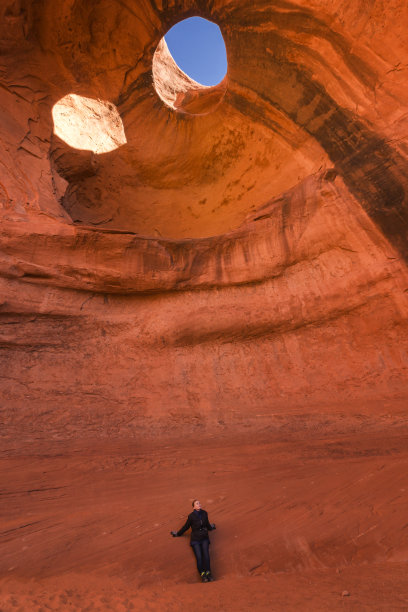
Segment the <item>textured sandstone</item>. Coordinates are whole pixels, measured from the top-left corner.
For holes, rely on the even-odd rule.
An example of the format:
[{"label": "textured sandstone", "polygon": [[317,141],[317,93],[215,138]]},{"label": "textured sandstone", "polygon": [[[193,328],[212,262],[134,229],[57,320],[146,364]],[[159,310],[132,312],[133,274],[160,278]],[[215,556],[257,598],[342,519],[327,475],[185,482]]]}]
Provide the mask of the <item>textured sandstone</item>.
[{"label": "textured sandstone", "polygon": [[[269,509],[277,507],[276,522],[289,510],[283,537],[280,525],[265,530],[273,545],[266,556],[261,536],[242,530],[242,546],[231,559],[220,552],[219,567],[231,574],[236,560],[252,575],[305,568],[318,572],[346,563],[407,561],[403,544],[406,460],[401,441],[387,442],[405,422],[408,399],[408,86],[408,12],[405,0],[340,0],[212,1],[0,0],[0,408],[5,470],[14,476],[3,490],[18,500],[6,511],[8,547],[1,571],[21,565],[20,527],[45,521],[55,537],[56,572],[69,572],[84,554],[83,571],[96,567],[99,556],[109,563],[120,548],[116,534],[135,509],[121,510],[132,486],[146,493],[140,502],[146,514],[169,504],[168,482],[173,492],[179,485],[178,470],[187,479],[170,511],[175,515],[181,499],[197,493],[185,463],[195,452],[189,446],[187,459],[153,456],[152,463],[166,469],[122,477],[121,449],[80,451],[79,464],[92,463],[81,475],[57,464],[73,497],[59,508],[63,517],[55,530],[42,496],[32,518],[16,519],[29,505],[22,493],[61,486],[37,464],[40,449],[20,460],[7,457],[38,438],[44,452],[59,456],[57,441],[105,438],[131,439],[127,456],[132,457],[142,437],[224,434],[233,448],[241,431],[293,433],[286,446],[251,447],[241,460],[218,447],[210,470],[198,457],[194,466],[205,474],[203,486],[209,502],[222,516],[224,499],[215,497],[214,486],[227,490],[229,504],[237,494],[253,524],[262,520],[263,503],[251,503],[253,488]],[[184,17],[198,14],[219,24],[226,41],[229,74],[215,89],[198,86],[177,69],[160,41],[167,30]],[[71,147],[53,132],[54,105],[71,94],[116,105],[127,142],[104,154]],[[106,545],[96,542],[88,558],[85,545],[68,554],[63,534],[71,506],[82,500],[67,532],[79,540],[89,529],[95,511],[89,486],[103,496],[105,480],[98,481],[99,470],[109,470],[109,496],[103,511],[114,516]],[[286,483],[285,466],[273,486],[263,475],[263,465],[280,456],[289,461],[302,438],[317,431],[334,439],[303,445]],[[127,547],[117,562],[132,581],[136,570],[153,579],[148,568],[160,558],[162,543],[155,539],[142,571]],[[16,577],[30,575],[30,563],[51,576],[48,553],[32,531],[33,551]],[[134,525],[144,551],[150,547],[147,531],[156,525]],[[371,443],[357,436],[345,442],[341,435],[377,431]],[[315,458],[318,487],[312,491],[309,470]],[[313,610],[344,609],[328,599]],[[355,596],[356,589],[340,581],[335,588]],[[225,461],[225,476],[215,481],[213,475]],[[348,457],[341,465],[333,460],[337,452]],[[355,470],[359,479],[354,488],[348,480]],[[331,453],[329,476],[325,472],[328,448]],[[300,489],[303,501],[291,514]],[[61,442],[69,466],[74,461]],[[324,508],[313,504],[329,496]],[[233,479],[238,466],[244,480]],[[30,490],[31,474],[38,483]],[[107,533],[101,518],[97,528]]]},{"label": "textured sandstone", "polygon": [[[167,8],[146,4],[2,3],[3,19],[13,27],[13,36],[3,33],[1,137],[3,145],[1,273],[3,318],[2,383],[6,423],[24,420],[28,393],[31,410],[44,404],[55,406],[54,418],[47,419],[47,427],[69,426],[70,413],[56,406],[64,407],[67,397],[73,397],[72,411],[96,404],[111,425],[126,422],[129,429],[150,420],[171,426],[174,410],[207,424],[225,419],[249,419],[284,407],[352,401],[404,400],[406,387],[406,141],[403,126],[407,99],[402,28],[397,24],[391,46],[387,14],[359,3],[358,15],[370,28],[361,29],[354,17],[357,10],[332,2],[319,11],[302,3],[219,3]],[[229,62],[228,78],[217,88],[204,88],[211,95],[205,115],[170,110],[155,93],[151,65],[158,42],[171,24],[194,11],[219,22],[226,41]],[[115,103],[124,123],[127,143],[110,153],[97,154],[72,148],[53,134],[52,106],[70,93]],[[194,97],[198,87],[179,71],[179,96]],[[155,72],[160,75],[177,70],[161,44],[155,57],[167,57]],[[217,89],[223,94],[213,107],[211,94],[207,90]]]},{"label": "textured sandstone", "polygon": [[52,113],[54,126],[54,133],[72,148],[91,151],[98,154],[109,152],[126,143],[126,139],[121,119],[115,106],[109,102],[87,98],[73,94],[68,94],[54,105]]}]

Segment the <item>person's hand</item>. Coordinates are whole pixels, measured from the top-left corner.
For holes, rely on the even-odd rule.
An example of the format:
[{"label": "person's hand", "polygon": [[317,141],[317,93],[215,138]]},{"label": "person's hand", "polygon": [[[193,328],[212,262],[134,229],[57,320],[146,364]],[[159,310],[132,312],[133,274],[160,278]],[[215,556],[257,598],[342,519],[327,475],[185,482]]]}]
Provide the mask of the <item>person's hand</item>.
[{"label": "person's hand", "polygon": [[174,537],[178,537],[177,532],[175,531],[171,531],[170,534]]},{"label": "person's hand", "polygon": [[214,530],[216,529],[216,526],[213,522],[211,525],[210,523],[212,530]]}]

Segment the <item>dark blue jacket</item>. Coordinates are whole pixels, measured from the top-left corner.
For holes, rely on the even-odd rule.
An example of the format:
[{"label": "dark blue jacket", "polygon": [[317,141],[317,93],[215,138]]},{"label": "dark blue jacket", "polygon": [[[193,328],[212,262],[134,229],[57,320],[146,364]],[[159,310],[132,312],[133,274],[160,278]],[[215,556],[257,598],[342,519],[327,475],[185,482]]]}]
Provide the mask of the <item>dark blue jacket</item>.
[{"label": "dark blue jacket", "polygon": [[206,540],[209,539],[208,535],[208,531],[211,531],[213,528],[209,522],[207,512],[201,508],[200,512],[195,510],[189,514],[186,522],[182,528],[177,532],[177,536],[180,536],[191,527],[192,530],[190,542]]}]

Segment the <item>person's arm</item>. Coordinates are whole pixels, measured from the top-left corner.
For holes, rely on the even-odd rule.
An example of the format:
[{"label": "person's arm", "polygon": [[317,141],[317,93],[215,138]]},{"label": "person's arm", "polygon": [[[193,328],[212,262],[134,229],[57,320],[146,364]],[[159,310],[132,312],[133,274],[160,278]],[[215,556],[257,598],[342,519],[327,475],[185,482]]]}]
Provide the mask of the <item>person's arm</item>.
[{"label": "person's arm", "polygon": [[216,529],[216,527],[214,523],[210,523],[208,519],[208,513],[206,516],[206,525],[207,529],[211,531],[212,530]]},{"label": "person's arm", "polygon": [[189,529],[191,525],[190,521],[190,517],[188,517],[186,522],[182,528],[177,532],[177,535],[178,537],[184,534],[184,532],[188,530]]},{"label": "person's arm", "polygon": [[184,534],[184,532],[188,530],[190,527],[191,526],[190,521],[190,517],[188,517],[186,522],[180,530],[176,532],[172,531],[171,534],[174,537],[179,537]]}]

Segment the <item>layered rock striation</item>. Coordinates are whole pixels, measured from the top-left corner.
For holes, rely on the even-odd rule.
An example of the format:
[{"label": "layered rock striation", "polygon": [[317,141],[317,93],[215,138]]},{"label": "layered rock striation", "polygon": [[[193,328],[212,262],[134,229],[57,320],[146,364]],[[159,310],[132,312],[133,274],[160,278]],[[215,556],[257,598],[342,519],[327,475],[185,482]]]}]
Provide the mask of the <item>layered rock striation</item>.
[{"label": "layered rock striation", "polygon": [[[407,199],[408,163],[407,12],[404,0],[387,3],[298,1],[252,2],[186,0],[181,2],[0,1],[0,194],[1,216],[0,267],[0,355],[3,434],[73,436],[153,433],[229,426],[263,426],[299,415],[339,415],[345,419],[397,414],[406,405],[408,356]],[[168,102],[158,95],[157,86],[176,71],[161,39],[176,21],[197,14],[219,23],[227,46],[228,75],[217,88],[202,88],[180,73]],[[113,151],[99,154],[71,147],[54,133],[52,108],[70,93],[116,106],[121,117],[126,141]]]}]

